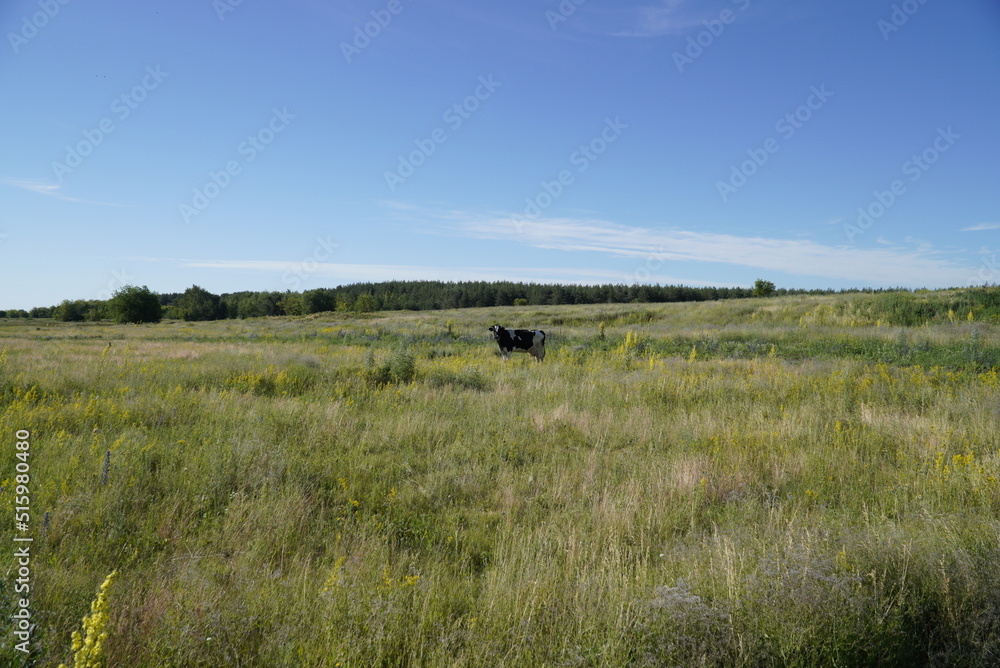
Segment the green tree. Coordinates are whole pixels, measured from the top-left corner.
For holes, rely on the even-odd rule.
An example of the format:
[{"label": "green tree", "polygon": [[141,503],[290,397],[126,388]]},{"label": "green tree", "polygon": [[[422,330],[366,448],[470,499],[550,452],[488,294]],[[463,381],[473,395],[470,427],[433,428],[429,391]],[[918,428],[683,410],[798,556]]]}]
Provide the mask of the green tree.
[{"label": "green tree", "polygon": [[107,308],[108,302],[104,301],[87,301],[87,307],[84,311],[84,316],[87,321],[99,321],[107,317]]},{"label": "green tree", "polygon": [[372,312],[378,310],[378,302],[368,291],[359,295],[355,301],[352,309],[357,312]]},{"label": "green tree", "polygon": [[145,286],[140,287],[129,285],[125,285],[114,293],[108,304],[111,317],[118,323],[152,323],[159,322],[162,317],[162,309],[158,297]]},{"label": "green tree", "polygon": [[303,296],[299,293],[293,293],[288,291],[279,300],[278,305],[284,315],[293,316],[299,316],[307,314],[306,308],[303,301]]},{"label": "green tree", "polygon": [[175,314],[186,321],[200,321],[221,319],[225,318],[226,309],[219,296],[211,293],[194,284],[184,292],[173,305]]},{"label": "green tree", "polygon": [[53,317],[58,320],[66,322],[75,322],[84,320],[85,302],[79,301],[71,301],[67,299],[62,302],[55,308]]},{"label": "green tree", "polygon": [[754,284],[753,291],[753,297],[768,297],[773,295],[775,291],[775,285],[773,282],[762,279],[757,279]]},{"label": "green tree", "polygon": [[329,311],[333,311],[336,307],[336,300],[334,291],[327,289],[320,288],[306,291],[302,293],[302,301],[305,313],[309,314]]}]

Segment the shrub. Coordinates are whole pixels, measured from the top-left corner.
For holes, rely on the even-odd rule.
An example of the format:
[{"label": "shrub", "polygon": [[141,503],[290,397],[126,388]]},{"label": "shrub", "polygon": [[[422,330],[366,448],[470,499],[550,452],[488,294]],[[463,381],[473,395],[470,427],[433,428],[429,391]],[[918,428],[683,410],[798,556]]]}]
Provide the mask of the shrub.
[{"label": "shrub", "polygon": [[162,309],[158,297],[145,286],[139,287],[127,285],[116,291],[109,302],[109,310],[113,319],[119,323],[155,323],[160,321],[162,317]]},{"label": "shrub", "polygon": [[405,384],[413,381],[417,375],[415,355],[406,348],[397,348],[389,357],[384,364],[380,365],[376,363],[374,350],[369,350],[366,356],[366,372],[368,380],[375,385],[384,385],[400,383]]},{"label": "shrub", "polygon": [[427,384],[433,387],[443,387],[448,386],[478,391],[484,391],[492,388],[492,382],[475,369],[465,369],[458,372],[444,369],[435,369],[428,374],[426,380]]},{"label": "shrub", "polygon": [[393,382],[400,383],[408,383],[415,379],[416,373],[416,364],[415,357],[412,352],[403,348],[398,348],[390,357],[387,365],[389,376]]}]

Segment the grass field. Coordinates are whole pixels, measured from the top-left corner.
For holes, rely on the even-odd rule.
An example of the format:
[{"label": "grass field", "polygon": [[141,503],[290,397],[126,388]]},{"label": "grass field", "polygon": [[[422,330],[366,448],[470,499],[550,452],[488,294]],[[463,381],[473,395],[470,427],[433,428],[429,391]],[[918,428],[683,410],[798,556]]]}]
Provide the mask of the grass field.
[{"label": "grass field", "polygon": [[[15,507],[15,430],[30,430],[32,655],[36,666],[72,665],[71,639],[108,573],[106,666],[672,666],[997,665],[1000,653],[1000,318],[988,303],[933,292],[929,297],[838,295],[687,304],[523,307],[128,326],[0,320],[0,448],[3,509]],[[520,355],[504,365],[486,329],[494,323],[545,329],[549,338],[544,364]],[[9,584],[17,571],[11,522],[5,522],[0,563]],[[11,618],[4,613],[1,662],[20,665]],[[4,586],[0,607],[15,609],[13,587]]]}]

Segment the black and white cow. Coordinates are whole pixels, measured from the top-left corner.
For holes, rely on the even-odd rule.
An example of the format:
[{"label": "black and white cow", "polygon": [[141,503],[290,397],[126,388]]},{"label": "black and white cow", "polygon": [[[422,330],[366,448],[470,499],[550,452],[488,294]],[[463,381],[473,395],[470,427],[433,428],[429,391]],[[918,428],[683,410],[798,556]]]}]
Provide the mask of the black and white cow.
[{"label": "black and white cow", "polygon": [[495,325],[488,328],[493,334],[505,361],[509,360],[511,351],[525,352],[534,357],[539,364],[543,360],[545,353],[544,345],[546,336],[542,330],[525,330],[519,329],[509,330],[499,325]]}]

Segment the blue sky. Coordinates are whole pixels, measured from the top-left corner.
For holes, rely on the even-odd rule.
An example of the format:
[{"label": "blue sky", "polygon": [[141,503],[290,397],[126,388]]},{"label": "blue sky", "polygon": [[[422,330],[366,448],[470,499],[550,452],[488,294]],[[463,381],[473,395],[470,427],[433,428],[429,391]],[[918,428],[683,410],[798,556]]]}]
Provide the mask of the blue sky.
[{"label": "blue sky", "polygon": [[550,0],[477,3],[454,0],[284,1],[193,0],[153,1],[10,0],[0,5],[0,128],[0,308],[25,308],[72,299],[104,298],[126,282],[175,293],[195,283],[215,293],[243,290],[301,290],[367,280],[422,279],[750,285],[759,276],[786,287],[939,287],[1000,282],[1000,6],[993,0],[822,1],[754,0]]}]

